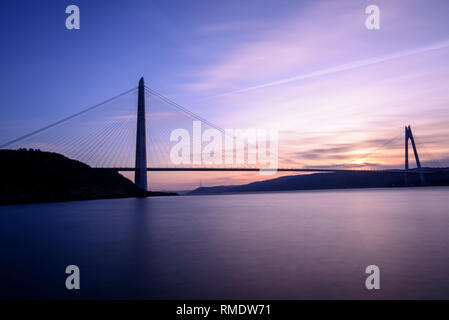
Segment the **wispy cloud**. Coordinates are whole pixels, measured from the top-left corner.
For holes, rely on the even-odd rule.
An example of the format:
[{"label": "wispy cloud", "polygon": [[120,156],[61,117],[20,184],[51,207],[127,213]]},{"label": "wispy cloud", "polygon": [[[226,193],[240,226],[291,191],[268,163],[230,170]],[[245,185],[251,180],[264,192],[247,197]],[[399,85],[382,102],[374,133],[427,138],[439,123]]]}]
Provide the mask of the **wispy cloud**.
[{"label": "wispy cloud", "polygon": [[212,24],[205,25],[200,27],[196,30],[196,34],[203,36],[211,36],[211,35],[215,36],[218,34],[225,32],[230,32],[230,31],[234,32],[254,26],[256,23],[249,20],[243,21],[228,21],[220,23]]},{"label": "wispy cloud", "polygon": [[284,84],[304,80],[323,76],[368,66],[406,57],[441,49],[449,48],[449,40],[443,40],[443,41],[426,46],[400,51],[388,55],[355,61],[340,65],[320,70],[313,72],[286,78],[273,81],[245,88],[243,88],[204,98],[204,100],[220,97],[233,94],[242,93],[250,91]]}]

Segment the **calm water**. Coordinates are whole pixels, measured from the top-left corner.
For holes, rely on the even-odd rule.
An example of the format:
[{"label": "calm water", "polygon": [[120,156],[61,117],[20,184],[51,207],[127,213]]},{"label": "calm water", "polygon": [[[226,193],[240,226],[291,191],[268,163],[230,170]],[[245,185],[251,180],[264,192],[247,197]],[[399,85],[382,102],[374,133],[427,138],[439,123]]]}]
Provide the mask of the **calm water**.
[{"label": "calm water", "polygon": [[[284,193],[106,200],[11,206],[0,206],[0,298],[119,298],[184,299],[225,298],[235,299],[368,298],[449,298],[449,188],[419,188],[404,190],[361,190],[300,192]],[[81,272],[81,291],[65,290],[65,267],[70,264],[79,265]],[[381,289],[376,291],[365,290],[365,267],[372,264],[379,265],[381,272]]]}]

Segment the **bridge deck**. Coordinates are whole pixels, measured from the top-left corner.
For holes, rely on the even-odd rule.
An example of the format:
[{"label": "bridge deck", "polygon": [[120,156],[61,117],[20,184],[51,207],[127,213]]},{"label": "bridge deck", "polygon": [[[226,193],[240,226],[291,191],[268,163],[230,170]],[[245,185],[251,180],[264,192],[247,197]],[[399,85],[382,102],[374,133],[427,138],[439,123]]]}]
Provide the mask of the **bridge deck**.
[{"label": "bridge deck", "polygon": [[[365,169],[361,170],[349,169],[331,169],[309,168],[281,168],[274,170],[275,169],[255,168],[205,168],[191,167],[193,168],[181,167],[177,168],[173,167],[156,167],[152,168],[147,168],[147,171],[188,171],[192,172],[196,171],[223,172],[253,172],[266,171],[289,172],[369,172],[392,173],[405,173],[405,170],[401,169],[381,170],[369,170]],[[119,171],[135,171],[135,168],[129,167],[113,167],[109,168],[97,168],[100,169],[105,169]],[[407,172],[409,173],[418,173],[412,169]],[[427,171],[423,170],[424,174]]]}]

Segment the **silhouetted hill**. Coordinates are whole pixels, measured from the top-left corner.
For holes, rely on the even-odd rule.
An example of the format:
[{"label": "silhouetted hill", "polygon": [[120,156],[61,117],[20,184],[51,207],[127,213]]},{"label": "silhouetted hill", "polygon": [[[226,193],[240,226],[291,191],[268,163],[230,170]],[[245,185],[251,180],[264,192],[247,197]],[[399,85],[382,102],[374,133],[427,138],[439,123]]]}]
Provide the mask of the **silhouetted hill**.
[{"label": "silhouetted hill", "polygon": [[132,197],[140,197],[164,195],[177,195],[161,192],[148,192],[139,188],[132,182],[116,172],[103,169],[95,169],[81,162],[69,159],[60,154],[31,150],[20,149],[22,150],[0,150],[0,169],[2,170],[0,182],[0,204],[64,201]]},{"label": "silhouetted hill", "polygon": [[[375,188],[398,187],[404,187],[404,175],[401,173],[394,173],[386,171],[382,171],[372,172],[366,171],[364,172],[348,172],[320,173],[301,175],[285,176],[269,180],[261,181],[243,185],[233,186],[202,187],[194,190],[189,193],[191,195],[198,195],[228,193],[253,192],[281,191],[302,190],[337,189],[360,188]],[[444,168],[432,169],[426,168],[426,185],[433,186],[438,186],[449,185],[449,168]],[[409,182],[408,186],[421,186],[417,172],[413,170],[409,177]]]}]

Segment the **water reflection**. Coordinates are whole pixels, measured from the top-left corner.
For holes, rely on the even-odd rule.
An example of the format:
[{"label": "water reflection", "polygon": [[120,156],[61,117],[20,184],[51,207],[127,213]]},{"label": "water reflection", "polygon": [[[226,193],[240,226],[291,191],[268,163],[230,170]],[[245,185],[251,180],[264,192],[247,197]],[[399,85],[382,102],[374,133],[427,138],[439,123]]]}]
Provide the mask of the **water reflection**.
[{"label": "water reflection", "polygon": [[[449,213],[446,207],[449,188],[420,188],[405,190],[355,190],[213,196],[107,200],[0,207],[1,297],[50,298],[118,298],[183,299],[216,298],[249,299],[354,298],[449,298],[449,278],[444,274],[449,268]],[[64,290],[65,268],[69,264],[77,264],[81,270],[81,290],[75,293]],[[365,290],[365,266],[377,264],[381,270],[381,290],[374,292]]]}]

